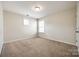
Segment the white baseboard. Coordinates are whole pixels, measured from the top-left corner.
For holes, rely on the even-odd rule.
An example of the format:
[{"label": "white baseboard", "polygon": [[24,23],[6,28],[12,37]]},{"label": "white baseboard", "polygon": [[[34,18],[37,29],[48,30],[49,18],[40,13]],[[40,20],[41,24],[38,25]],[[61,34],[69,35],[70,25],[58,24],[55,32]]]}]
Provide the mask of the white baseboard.
[{"label": "white baseboard", "polygon": [[41,33],[38,35],[42,38],[43,38],[56,41],[68,44],[76,46],[76,44],[71,43],[59,40],[56,38],[54,38],[45,33]]},{"label": "white baseboard", "polygon": [[24,38],[20,38],[8,41],[4,41],[4,43],[10,43],[16,41],[27,39],[30,39],[36,37],[36,34],[32,34],[34,35],[29,35],[28,37]]}]

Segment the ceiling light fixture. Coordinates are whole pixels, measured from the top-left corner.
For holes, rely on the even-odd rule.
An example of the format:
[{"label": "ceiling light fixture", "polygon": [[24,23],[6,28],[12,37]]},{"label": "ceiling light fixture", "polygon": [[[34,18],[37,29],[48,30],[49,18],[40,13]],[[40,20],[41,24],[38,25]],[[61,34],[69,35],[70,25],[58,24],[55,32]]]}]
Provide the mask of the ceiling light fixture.
[{"label": "ceiling light fixture", "polygon": [[28,16],[29,16],[29,14],[25,15]]},{"label": "ceiling light fixture", "polygon": [[37,11],[40,11],[40,7],[35,7],[36,12]]}]

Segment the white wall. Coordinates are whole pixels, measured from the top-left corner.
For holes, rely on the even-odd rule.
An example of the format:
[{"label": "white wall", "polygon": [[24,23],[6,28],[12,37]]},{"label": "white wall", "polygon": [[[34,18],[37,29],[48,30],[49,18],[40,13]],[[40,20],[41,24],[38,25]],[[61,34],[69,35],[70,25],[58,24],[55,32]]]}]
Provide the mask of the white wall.
[{"label": "white wall", "polygon": [[[4,33],[5,35],[4,36],[5,42],[10,42],[18,40],[31,38],[35,36],[36,32],[36,23],[35,19],[29,17],[29,18],[22,15],[17,14],[12,12],[6,11],[3,12],[4,16],[4,30],[5,28]],[[24,25],[24,18],[28,20],[29,20],[30,24],[29,22],[29,25]]]},{"label": "white wall", "polygon": [[71,8],[73,9],[69,9],[58,12],[43,18],[40,20],[44,20],[45,22],[45,33],[39,35],[42,36],[40,37],[47,38],[53,40],[54,40],[66,43],[75,45],[76,44],[75,40],[76,42],[75,35],[75,18],[76,20],[75,14],[76,16],[75,8]]},{"label": "white wall", "polygon": [[1,2],[0,3],[0,54],[1,52],[1,51],[3,43],[3,12]]}]

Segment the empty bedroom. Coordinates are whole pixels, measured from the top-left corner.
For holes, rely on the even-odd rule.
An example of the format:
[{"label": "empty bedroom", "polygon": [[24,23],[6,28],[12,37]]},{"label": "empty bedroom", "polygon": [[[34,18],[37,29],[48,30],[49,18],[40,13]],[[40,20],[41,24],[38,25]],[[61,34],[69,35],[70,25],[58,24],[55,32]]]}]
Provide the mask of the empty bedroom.
[{"label": "empty bedroom", "polygon": [[0,57],[78,57],[79,55],[79,2],[77,1],[0,1]]}]

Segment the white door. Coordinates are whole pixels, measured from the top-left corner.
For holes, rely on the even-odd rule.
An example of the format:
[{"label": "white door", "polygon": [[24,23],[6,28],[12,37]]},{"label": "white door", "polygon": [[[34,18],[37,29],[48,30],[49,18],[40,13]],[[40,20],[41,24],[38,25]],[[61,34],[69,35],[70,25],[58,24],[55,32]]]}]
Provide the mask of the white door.
[{"label": "white door", "polygon": [[78,47],[78,53],[79,51],[79,2],[77,2],[77,16],[76,27],[76,40],[77,40],[76,44]]}]

